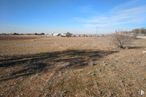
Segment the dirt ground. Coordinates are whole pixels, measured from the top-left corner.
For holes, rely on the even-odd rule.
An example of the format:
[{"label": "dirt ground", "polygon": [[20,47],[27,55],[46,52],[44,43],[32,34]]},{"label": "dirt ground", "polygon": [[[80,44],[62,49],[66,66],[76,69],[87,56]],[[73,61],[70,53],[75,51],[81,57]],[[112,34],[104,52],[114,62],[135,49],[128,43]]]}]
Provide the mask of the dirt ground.
[{"label": "dirt ground", "polygon": [[[137,39],[133,41],[132,46],[127,49],[121,50],[113,48],[110,41],[110,37],[74,37],[70,38],[54,37],[42,37],[40,38],[24,40],[0,40],[0,97],[146,97],[146,53],[142,53],[146,50],[146,39]],[[144,95],[140,95],[140,91],[144,91]]]}]

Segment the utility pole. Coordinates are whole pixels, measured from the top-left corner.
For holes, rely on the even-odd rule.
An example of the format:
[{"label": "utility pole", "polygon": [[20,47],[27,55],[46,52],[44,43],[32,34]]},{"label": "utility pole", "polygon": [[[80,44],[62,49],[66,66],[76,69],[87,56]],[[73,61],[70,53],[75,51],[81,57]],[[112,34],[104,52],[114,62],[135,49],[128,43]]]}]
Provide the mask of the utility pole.
[{"label": "utility pole", "polygon": [[98,27],[96,25],[96,33],[98,36]]}]

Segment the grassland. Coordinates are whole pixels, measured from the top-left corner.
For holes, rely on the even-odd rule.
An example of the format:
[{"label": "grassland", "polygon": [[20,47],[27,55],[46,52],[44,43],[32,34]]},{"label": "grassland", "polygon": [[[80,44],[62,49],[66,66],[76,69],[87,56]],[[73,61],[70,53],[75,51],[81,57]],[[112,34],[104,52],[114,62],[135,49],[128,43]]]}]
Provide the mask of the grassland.
[{"label": "grassland", "polygon": [[[34,36],[30,38],[29,36],[24,36],[28,38],[22,38],[23,36],[20,38],[4,38],[0,40],[0,96],[5,97],[141,97],[140,92],[142,90],[146,92],[146,54],[141,53],[146,50],[146,39],[137,39],[132,42],[132,48],[122,50],[116,49],[112,46],[110,41],[110,37],[69,37],[71,38],[63,37],[39,37]],[[146,97],[145,93],[142,97]]]},{"label": "grassland", "polygon": [[[109,46],[109,41],[106,41],[108,40],[101,37],[102,38],[91,37],[93,38],[87,37],[73,37],[69,38],[65,37],[50,37],[32,36],[26,36],[24,37],[20,36],[14,37],[16,36],[13,36],[9,37],[3,37],[0,41],[0,55],[22,55],[33,54],[47,52],[58,51],[69,50],[74,50],[91,49],[107,49]],[[100,42],[103,41],[103,43]]]}]

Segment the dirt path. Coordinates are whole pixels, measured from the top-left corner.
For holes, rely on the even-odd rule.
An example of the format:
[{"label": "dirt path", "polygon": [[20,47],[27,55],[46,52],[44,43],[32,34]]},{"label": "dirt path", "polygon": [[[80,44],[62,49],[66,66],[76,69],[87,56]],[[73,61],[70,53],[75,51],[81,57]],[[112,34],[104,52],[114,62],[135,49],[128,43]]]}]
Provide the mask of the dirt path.
[{"label": "dirt path", "polygon": [[[71,51],[57,52],[50,54],[49,53],[32,56],[31,58],[18,58],[18,60],[14,59],[8,61],[2,61],[0,66],[0,95],[3,97],[45,97],[48,93],[47,87],[48,88],[49,87],[49,83],[53,82],[59,76],[68,69],[73,69],[75,70],[79,68],[86,70],[84,67],[89,65],[89,64],[93,65],[96,64],[94,68],[97,68],[102,71],[99,73],[105,75],[105,80],[107,79],[112,81],[117,85],[121,85],[121,86],[123,90],[120,89],[119,91],[123,91],[126,95],[128,90],[129,92],[130,90],[129,95],[137,95],[137,91],[142,90],[146,91],[145,84],[146,86],[146,71],[145,73],[146,65],[146,55],[141,53],[143,49],[131,49],[127,50],[122,50],[118,52],[112,51]],[[99,67],[98,64],[103,65],[102,67]],[[103,72],[102,70],[104,66],[104,68]],[[93,63],[96,62],[98,63]]]},{"label": "dirt path", "polygon": [[26,77],[20,77],[12,80],[1,82],[0,89],[4,91],[1,91],[1,96],[8,97],[38,97],[43,94],[44,89],[48,83],[59,71],[59,70],[65,66],[63,63],[63,65],[59,65],[55,64],[57,65],[53,64],[55,65],[50,69],[46,68],[45,69],[43,72],[36,74]]},{"label": "dirt path", "polygon": [[109,54],[116,53],[113,51],[87,51],[81,50],[83,51],[76,51],[72,50],[70,51],[56,52],[52,53],[48,53],[36,55],[28,56],[12,57],[12,59],[10,58],[1,60],[0,65],[0,89],[1,91],[0,92],[1,96],[8,97],[35,97],[44,96],[46,92],[45,93],[45,88],[47,88],[48,82],[50,82],[54,80],[61,72],[66,71],[63,69],[68,68],[82,68],[89,64],[88,63],[88,62],[93,60],[97,59],[97,60]]}]

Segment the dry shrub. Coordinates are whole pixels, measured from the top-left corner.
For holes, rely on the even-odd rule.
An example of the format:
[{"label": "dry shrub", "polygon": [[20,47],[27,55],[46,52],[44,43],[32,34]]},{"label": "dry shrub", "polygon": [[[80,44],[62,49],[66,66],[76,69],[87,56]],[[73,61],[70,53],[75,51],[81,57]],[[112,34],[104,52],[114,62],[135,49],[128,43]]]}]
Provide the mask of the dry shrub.
[{"label": "dry shrub", "polygon": [[112,37],[112,44],[119,48],[126,49],[124,48],[128,48],[128,47],[131,43],[133,39],[133,37],[129,36],[130,35],[123,33],[125,32],[117,32],[113,34]]}]

